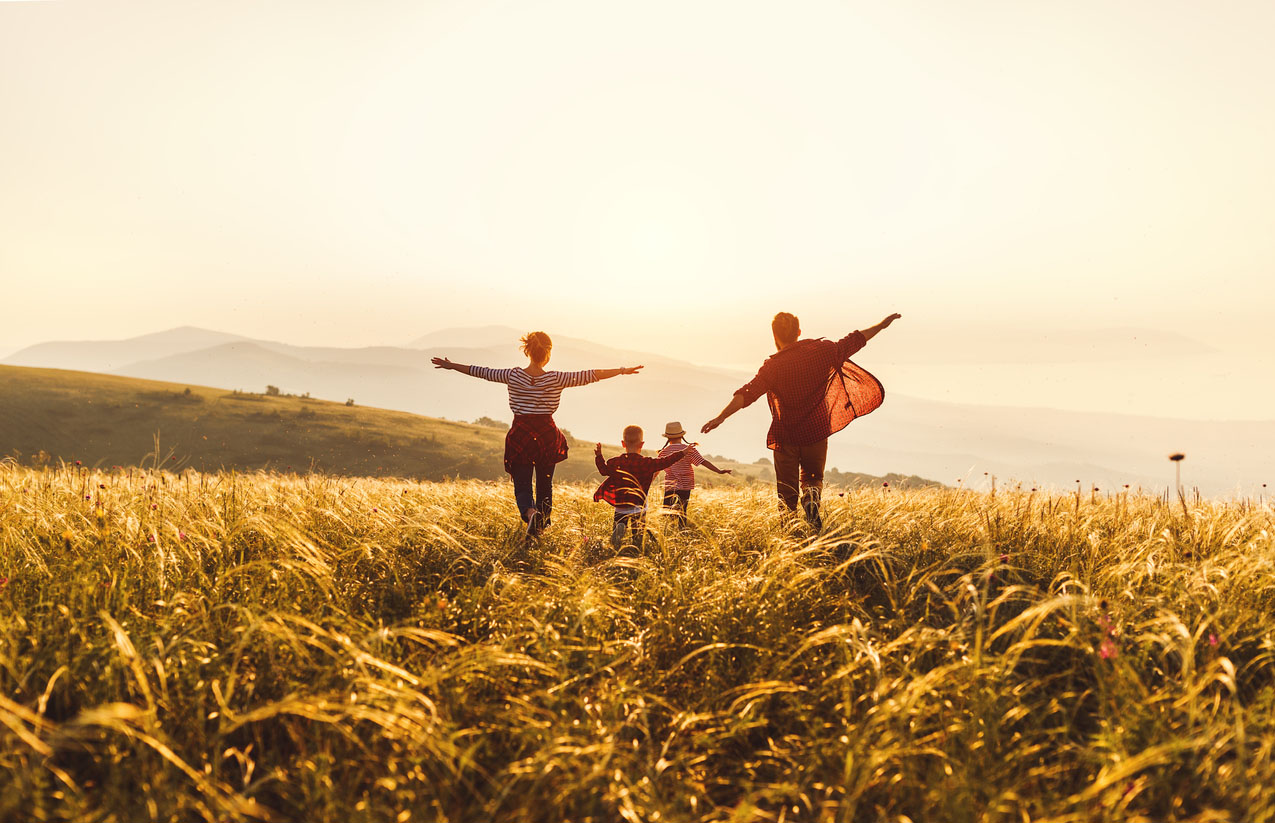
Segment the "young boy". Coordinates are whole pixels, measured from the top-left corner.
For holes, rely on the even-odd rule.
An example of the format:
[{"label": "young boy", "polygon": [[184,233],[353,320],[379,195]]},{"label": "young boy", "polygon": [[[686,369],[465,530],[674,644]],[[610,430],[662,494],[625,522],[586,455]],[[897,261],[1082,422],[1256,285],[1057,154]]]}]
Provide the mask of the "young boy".
[{"label": "young boy", "polygon": [[671,509],[679,527],[685,528],[687,524],[687,510],[691,491],[695,488],[694,465],[701,465],[718,474],[731,474],[732,470],[722,470],[704,458],[693,443],[689,444],[684,441],[685,431],[680,422],[674,421],[666,425],[665,435],[667,442],[658,455],[661,458],[680,453],[685,454],[687,459],[670,467],[665,471],[664,484],[664,507]]},{"label": "young boy", "polygon": [[644,540],[647,493],[655,474],[685,458],[687,454],[683,451],[661,458],[650,458],[642,455],[643,431],[639,426],[630,425],[623,430],[623,444],[626,453],[604,462],[601,443],[596,444],[595,459],[598,470],[606,478],[594,495],[594,501],[604,500],[615,507],[612,544],[618,551],[627,530],[632,532],[634,544],[641,550]]}]

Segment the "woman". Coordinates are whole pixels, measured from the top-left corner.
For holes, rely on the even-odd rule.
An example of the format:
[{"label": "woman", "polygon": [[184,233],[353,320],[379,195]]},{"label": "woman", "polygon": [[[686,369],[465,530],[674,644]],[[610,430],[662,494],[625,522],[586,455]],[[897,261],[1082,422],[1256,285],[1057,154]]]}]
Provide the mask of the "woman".
[{"label": "woman", "polygon": [[[567,441],[551,418],[558,407],[562,389],[584,385],[623,374],[636,374],[643,366],[570,372],[545,371],[551,355],[552,341],[546,333],[537,330],[521,338],[522,351],[530,361],[524,368],[497,369],[453,363],[446,358],[434,357],[431,362],[437,367],[508,385],[509,405],[515,417],[505,440],[504,468],[512,477],[516,502],[521,516],[526,523],[528,536],[536,536],[550,524],[552,504],[552,479],[556,464],[568,458]],[[532,485],[533,475],[535,479],[534,498]]]}]

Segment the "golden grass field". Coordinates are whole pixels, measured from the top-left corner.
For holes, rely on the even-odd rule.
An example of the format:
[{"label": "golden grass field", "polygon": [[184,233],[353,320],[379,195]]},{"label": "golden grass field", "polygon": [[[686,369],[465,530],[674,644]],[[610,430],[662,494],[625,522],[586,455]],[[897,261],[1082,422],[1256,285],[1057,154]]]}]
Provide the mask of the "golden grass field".
[{"label": "golden grass field", "polygon": [[779,518],[770,491],[758,485],[696,492],[686,534],[653,519],[658,542],[621,557],[609,549],[610,508],[590,501],[591,486],[559,486],[553,525],[542,543],[526,549],[507,483],[432,483],[289,475],[22,468],[8,463],[0,472],[0,820],[116,821],[905,821],[1275,820],[1275,518],[1265,502],[1162,502],[1154,498],[868,489],[827,495],[825,533],[816,540]]}]

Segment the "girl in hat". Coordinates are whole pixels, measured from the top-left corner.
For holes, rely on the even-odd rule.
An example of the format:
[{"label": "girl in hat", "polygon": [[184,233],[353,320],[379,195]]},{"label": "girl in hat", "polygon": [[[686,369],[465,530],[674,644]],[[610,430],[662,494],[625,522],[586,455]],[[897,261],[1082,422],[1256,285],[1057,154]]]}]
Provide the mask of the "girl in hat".
[{"label": "girl in hat", "polygon": [[565,388],[581,386],[619,375],[636,374],[643,366],[568,372],[549,371],[545,369],[551,355],[552,341],[546,333],[537,330],[521,338],[522,351],[529,359],[528,365],[521,368],[499,369],[458,364],[441,357],[431,358],[434,367],[508,385],[508,401],[515,418],[505,440],[504,467],[513,480],[515,499],[521,516],[526,523],[528,537],[535,537],[550,523],[552,504],[552,480],[555,467],[569,456],[567,442],[552,418],[559,405],[561,393]]},{"label": "girl in hat", "polygon": [[671,509],[679,527],[687,527],[687,510],[691,491],[695,488],[694,465],[701,465],[718,474],[732,474],[732,470],[722,470],[704,458],[697,449],[697,444],[685,442],[684,437],[686,433],[679,421],[668,422],[664,435],[668,440],[657,456],[663,458],[684,452],[688,453],[686,458],[665,469],[665,484],[664,507]]}]

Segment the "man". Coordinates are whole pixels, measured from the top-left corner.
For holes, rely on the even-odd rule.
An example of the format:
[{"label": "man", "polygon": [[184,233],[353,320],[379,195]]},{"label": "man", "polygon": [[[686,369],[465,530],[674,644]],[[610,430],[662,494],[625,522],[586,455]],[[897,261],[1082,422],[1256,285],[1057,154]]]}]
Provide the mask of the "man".
[{"label": "man", "polygon": [[877,379],[847,359],[900,316],[896,312],[870,328],[854,332],[835,342],[824,339],[802,339],[798,317],[782,311],[771,322],[777,352],[764,362],[754,378],[734,393],[733,399],[720,414],[701,428],[707,434],[729,417],[766,394],[773,419],[766,442],[773,451],[778,495],[786,510],[796,511],[799,481],[804,514],[816,532],[823,527],[819,509],[828,437],[845,427],[852,420],[879,407],[885,394]]}]

